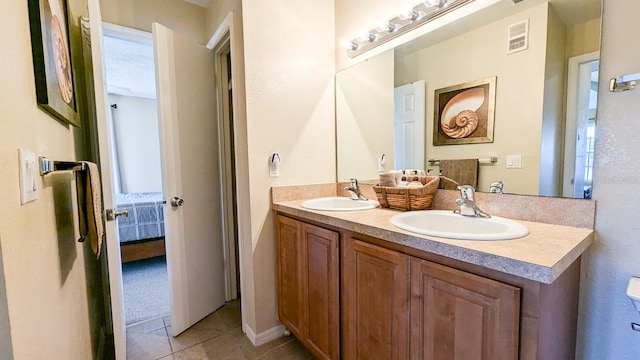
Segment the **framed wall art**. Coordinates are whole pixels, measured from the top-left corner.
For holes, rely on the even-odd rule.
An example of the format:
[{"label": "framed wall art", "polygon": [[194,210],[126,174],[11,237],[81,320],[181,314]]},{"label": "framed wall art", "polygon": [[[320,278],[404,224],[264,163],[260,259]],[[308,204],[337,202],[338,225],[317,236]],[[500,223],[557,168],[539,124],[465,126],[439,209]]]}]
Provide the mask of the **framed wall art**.
[{"label": "framed wall art", "polygon": [[67,23],[67,0],[28,0],[32,50],[36,90],[36,99],[39,107],[61,121],[75,126],[79,126],[76,105],[76,98],[73,75],[69,36],[69,29]]},{"label": "framed wall art", "polygon": [[486,79],[478,80],[435,90],[435,104],[433,145],[447,145],[481,143],[489,143],[493,142],[495,104],[496,76]]}]

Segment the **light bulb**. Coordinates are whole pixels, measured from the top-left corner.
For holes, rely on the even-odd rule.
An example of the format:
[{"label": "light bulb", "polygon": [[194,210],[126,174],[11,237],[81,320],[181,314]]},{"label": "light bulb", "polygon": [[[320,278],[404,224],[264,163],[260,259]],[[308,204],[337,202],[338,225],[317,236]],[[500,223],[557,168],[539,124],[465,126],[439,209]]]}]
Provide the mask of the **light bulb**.
[{"label": "light bulb", "polygon": [[410,5],[404,5],[400,10],[397,16],[402,20],[410,20],[414,21],[417,18],[418,14]]},{"label": "light bulb", "polygon": [[438,0],[425,0],[424,3],[425,6],[428,7],[439,7],[440,3],[440,1]]},{"label": "light bulb", "polygon": [[345,39],[341,39],[339,42],[340,47],[347,49],[353,50],[357,50],[359,47],[359,46],[356,42],[349,40]]},{"label": "light bulb", "polygon": [[363,29],[358,32],[358,34],[357,39],[362,42],[368,41],[369,42],[374,42],[376,39],[377,41],[377,36],[371,33],[368,30],[364,29]]},{"label": "light bulb", "polygon": [[408,20],[412,22],[413,22],[420,19],[426,15],[425,13],[421,11],[417,11],[413,8],[412,8],[408,5],[406,5],[401,8],[399,13],[398,14],[398,18],[402,20]]},{"label": "light bulb", "polygon": [[395,24],[394,24],[389,21],[383,19],[379,19],[376,24],[376,30],[381,33],[383,32],[387,32],[391,33],[397,30],[399,25]]}]

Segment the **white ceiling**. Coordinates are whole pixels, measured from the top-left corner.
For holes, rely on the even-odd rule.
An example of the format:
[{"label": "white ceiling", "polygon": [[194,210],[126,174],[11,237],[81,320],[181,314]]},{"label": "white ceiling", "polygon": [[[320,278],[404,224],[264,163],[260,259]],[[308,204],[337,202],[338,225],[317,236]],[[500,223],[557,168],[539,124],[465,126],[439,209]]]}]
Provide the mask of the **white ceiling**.
[{"label": "white ceiling", "polygon": [[110,93],[151,98],[155,98],[156,94],[154,61],[153,48],[151,42],[143,42],[124,40],[116,37],[104,36],[104,48],[107,90]]}]

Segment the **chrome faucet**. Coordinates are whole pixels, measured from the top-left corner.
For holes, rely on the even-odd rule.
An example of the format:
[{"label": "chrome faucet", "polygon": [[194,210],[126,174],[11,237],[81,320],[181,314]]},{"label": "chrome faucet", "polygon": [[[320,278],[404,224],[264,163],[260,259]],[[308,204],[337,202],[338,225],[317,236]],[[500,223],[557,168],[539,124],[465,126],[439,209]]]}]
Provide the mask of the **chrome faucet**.
[{"label": "chrome faucet", "polygon": [[350,186],[344,188],[344,190],[348,191],[350,195],[350,199],[353,200],[364,200],[364,201],[368,200],[368,198],[364,196],[361,192],[359,188],[358,182],[356,178],[351,178],[350,181]]},{"label": "chrome faucet", "polygon": [[461,198],[457,199],[456,203],[459,207],[459,209],[453,212],[465,216],[477,217],[488,218],[492,217],[479,209],[475,202],[474,195],[476,190],[471,186],[469,185],[457,186],[461,193]]}]

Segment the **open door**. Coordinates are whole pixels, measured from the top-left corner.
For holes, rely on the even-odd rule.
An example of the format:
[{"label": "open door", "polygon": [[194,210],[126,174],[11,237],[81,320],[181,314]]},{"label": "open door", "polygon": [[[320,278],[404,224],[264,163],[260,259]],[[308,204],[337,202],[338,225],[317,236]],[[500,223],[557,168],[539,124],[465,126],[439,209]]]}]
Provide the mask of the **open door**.
[{"label": "open door", "polygon": [[[88,5],[90,29],[92,66],[96,106],[96,130],[98,134],[98,140],[103,201],[104,209],[114,209],[114,181],[110,158],[111,150],[110,140],[113,135],[110,130],[109,121],[109,110],[105,79],[103,56],[103,32],[99,0],[89,0]],[[118,233],[115,221],[105,221],[106,242],[105,247],[108,265],[109,279],[110,305],[116,359],[126,359],[126,351],[125,322],[123,299],[121,263]]]},{"label": "open door", "polygon": [[215,104],[216,100],[214,84],[214,55],[205,46],[199,45],[162,25],[154,23],[152,27],[156,68],[157,98],[160,133],[163,185],[163,192],[167,201],[165,208],[165,232],[167,240],[167,264],[171,297],[171,333],[176,336],[224,304],[225,298],[225,281],[221,227],[220,184]]},{"label": "open door", "polygon": [[[158,35],[155,42],[161,129],[162,136],[163,184],[166,196],[181,196],[185,206],[173,208],[169,198],[165,216],[168,266],[172,303],[172,332],[175,336],[224,304],[224,273],[220,232],[219,178],[214,104],[213,69],[213,55],[203,46],[193,45],[177,36],[175,42],[172,32],[165,27],[154,25]],[[103,59],[103,33],[99,0],[88,0],[90,23],[91,51],[96,107],[96,125],[100,154],[103,206],[115,216],[119,213],[114,207],[114,175],[110,165],[112,131],[109,122],[109,111]],[[126,343],[121,264],[118,234],[115,221],[107,221],[105,225],[106,239],[105,245],[108,264],[110,305],[116,359],[126,359]],[[181,54],[180,59],[175,59],[174,54]]]},{"label": "open door", "polygon": [[396,169],[421,169],[425,167],[425,82],[422,80],[394,88],[394,165]]}]

